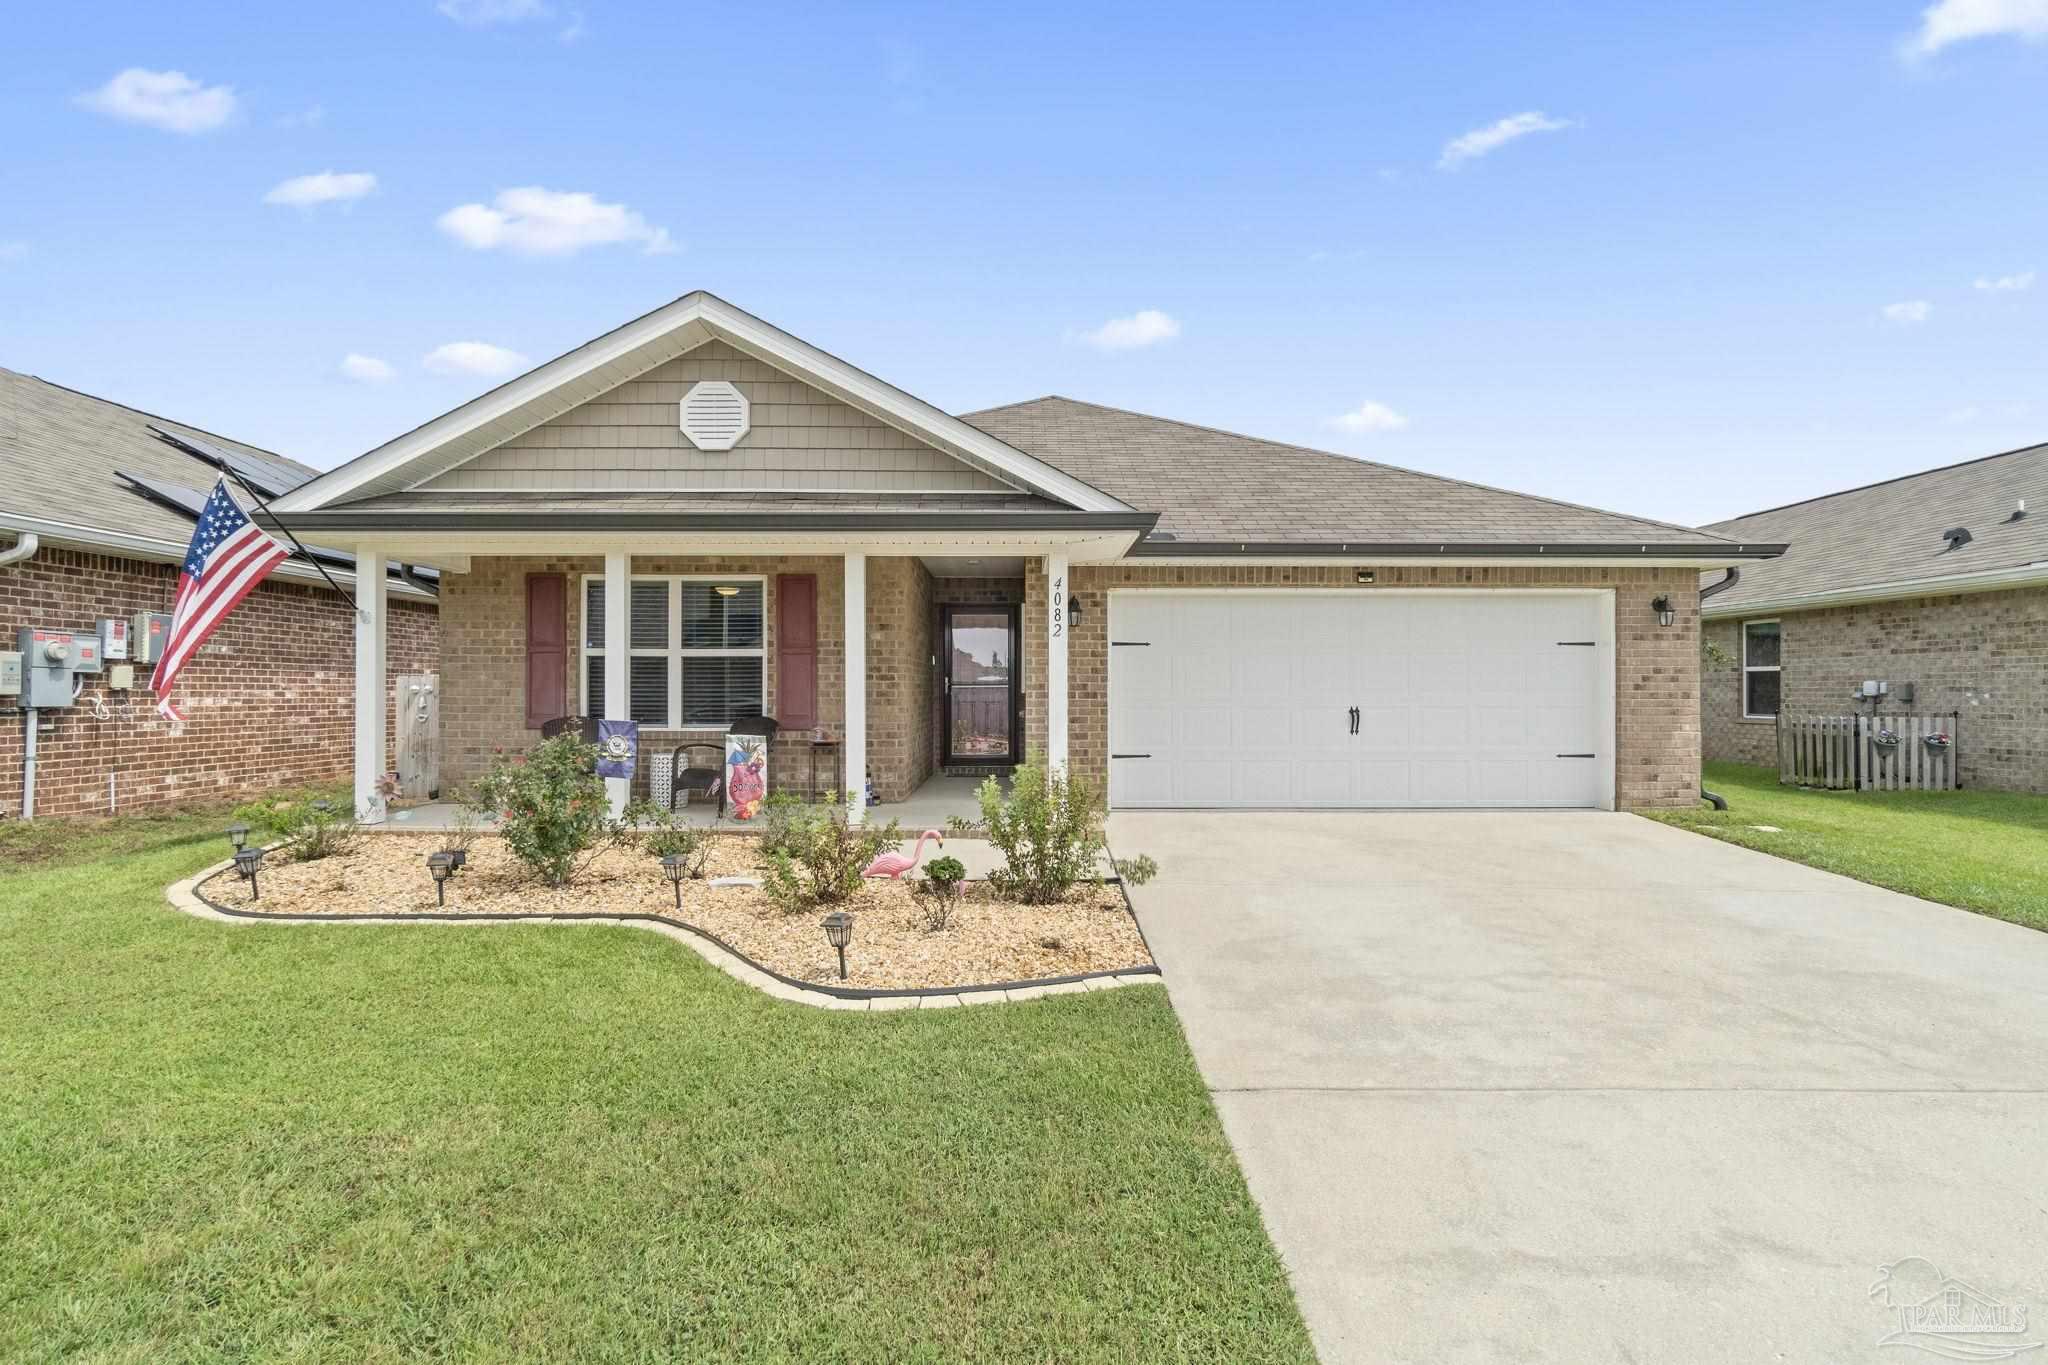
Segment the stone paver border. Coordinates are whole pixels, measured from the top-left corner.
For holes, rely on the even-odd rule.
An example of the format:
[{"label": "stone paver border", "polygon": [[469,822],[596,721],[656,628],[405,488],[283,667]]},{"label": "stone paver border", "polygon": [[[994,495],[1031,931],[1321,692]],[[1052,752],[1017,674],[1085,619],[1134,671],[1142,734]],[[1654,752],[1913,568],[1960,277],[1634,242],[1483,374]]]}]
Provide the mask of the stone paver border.
[{"label": "stone paver border", "polygon": [[[233,924],[381,924],[385,925],[574,924],[620,925],[650,929],[686,946],[726,974],[777,999],[833,1010],[883,1010],[928,1009],[1011,1002],[1160,982],[1160,970],[1155,964],[1073,976],[965,987],[890,990],[820,986],[798,981],[767,969],[709,933],[672,919],[648,915],[428,913],[318,915],[273,914],[229,909],[207,899],[200,889],[207,881],[233,869],[232,860],[224,860],[166,888],[166,899],[172,907],[200,919]],[[1131,913],[1126,892],[1126,913]]]}]

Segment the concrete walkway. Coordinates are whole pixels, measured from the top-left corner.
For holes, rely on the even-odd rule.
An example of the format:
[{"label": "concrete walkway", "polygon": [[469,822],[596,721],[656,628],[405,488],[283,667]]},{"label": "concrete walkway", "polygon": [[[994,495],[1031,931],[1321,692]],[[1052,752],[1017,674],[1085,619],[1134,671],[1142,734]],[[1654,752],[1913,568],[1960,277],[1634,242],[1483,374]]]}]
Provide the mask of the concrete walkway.
[{"label": "concrete walkway", "polygon": [[[1823,1362],[1938,1358],[1876,1344],[1900,1325],[1897,1305],[1936,1293],[1943,1275],[2031,1315],[2034,1330],[1965,1338],[2017,1348],[2048,1337],[2048,935],[1930,904],[1622,814],[1564,813],[1118,813],[1110,824],[1117,854],[1151,853],[1164,870],[1132,899],[1325,1362]],[[1870,1294],[1882,1268],[1914,1256],[1885,1290]]]}]

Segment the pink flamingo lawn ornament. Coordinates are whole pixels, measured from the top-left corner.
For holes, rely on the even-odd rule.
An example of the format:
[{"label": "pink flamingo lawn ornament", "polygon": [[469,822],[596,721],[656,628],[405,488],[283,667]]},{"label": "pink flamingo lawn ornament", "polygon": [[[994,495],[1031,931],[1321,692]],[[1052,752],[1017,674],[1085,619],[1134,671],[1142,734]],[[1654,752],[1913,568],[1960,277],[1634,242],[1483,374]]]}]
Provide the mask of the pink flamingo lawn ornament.
[{"label": "pink flamingo lawn ornament", "polygon": [[874,859],[862,873],[864,878],[883,878],[900,879],[907,872],[914,868],[921,858],[924,845],[927,840],[934,841],[943,849],[943,839],[937,830],[926,830],[919,838],[912,854],[907,857],[893,850],[885,851]]}]

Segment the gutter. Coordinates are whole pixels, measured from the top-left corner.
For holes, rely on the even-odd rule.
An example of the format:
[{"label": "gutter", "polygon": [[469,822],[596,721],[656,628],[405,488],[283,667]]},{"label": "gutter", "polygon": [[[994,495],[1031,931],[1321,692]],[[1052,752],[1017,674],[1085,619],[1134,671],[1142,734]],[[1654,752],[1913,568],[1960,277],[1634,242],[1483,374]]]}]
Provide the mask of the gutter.
[{"label": "gutter", "polygon": [[1740,578],[1740,569],[1732,566],[1726,569],[1726,576],[1720,581],[1701,589],[1699,596],[1702,603],[1712,597],[1733,587]]},{"label": "gutter", "polygon": [[[0,519],[26,537],[33,537],[101,553],[112,552],[130,557],[182,564],[188,547],[186,543],[178,543],[117,531],[7,513],[0,515]],[[289,559],[274,569],[271,576],[325,585],[321,573],[301,562]],[[436,601],[434,594],[402,582],[391,584],[391,591],[410,600]],[[352,583],[355,577],[351,570],[336,570],[337,574]]]},{"label": "gutter", "polygon": [[1715,609],[1702,608],[1705,619],[1720,619],[1930,596],[1956,595],[2048,584],[2048,561],[2038,561],[2020,566],[1939,577],[1863,585],[1817,593],[1789,595],[1731,604]]},{"label": "gutter", "polygon": [[15,530],[16,543],[4,552],[0,552],[0,568],[5,568],[27,561],[37,553],[39,546],[39,537],[33,532],[23,529]]},{"label": "gutter", "polygon": [[1603,544],[1504,542],[1229,542],[1146,539],[1133,548],[1129,557],[1224,557],[1265,556],[1295,558],[1322,557],[1433,559],[1514,557],[1536,559],[1551,555],[1560,559],[1587,557],[1609,558],[1768,559],[1783,554],[1786,544],[1739,544],[1731,542],[1683,543],[1607,543]]}]

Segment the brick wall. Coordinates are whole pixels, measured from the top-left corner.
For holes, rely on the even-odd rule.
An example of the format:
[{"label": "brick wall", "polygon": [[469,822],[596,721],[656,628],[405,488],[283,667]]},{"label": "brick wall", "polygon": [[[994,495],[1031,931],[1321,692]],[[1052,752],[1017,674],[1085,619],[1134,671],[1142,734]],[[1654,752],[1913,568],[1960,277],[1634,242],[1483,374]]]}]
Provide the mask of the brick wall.
[{"label": "brick wall", "polygon": [[[1865,678],[1915,684],[1913,706],[1890,708],[1920,714],[1958,712],[1956,734],[1959,781],[1965,786],[2048,793],[2048,587],[2001,592],[1917,598],[1780,615],[1783,709],[1802,714],[1850,714],[1851,696]],[[1708,622],[1706,637],[1727,655],[1727,663],[1707,666],[1702,697],[1702,726],[1708,759],[1775,765],[1775,725],[1742,717],[1739,621]]]},{"label": "brick wall", "polygon": [[[107,812],[111,775],[117,809],[124,811],[196,801],[237,798],[277,788],[346,779],[353,770],[354,626],[347,604],[329,589],[272,577],[241,603],[182,672],[174,696],[189,720],[178,738],[155,713],[147,665],[136,664],[136,688],[123,694],[106,688],[106,675],[88,679],[80,705],[39,713],[37,816]],[[0,571],[0,648],[12,648],[19,627],[34,625],[88,632],[99,618],[172,609],[178,566],[63,549],[46,549],[22,565]],[[389,675],[436,670],[439,650],[434,606],[392,598],[387,651]],[[18,814],[22,780],[23,712],[0,708],[0,810]],[[91,699],[103,698],[113,714],[105,721],[93,719]]]},{"label": "brick wall", "polygon": [[[495,749],[514,751],[538,742],[538,732],[524,727],[525,578],[528,573],[562,573],[570,579],[567,695],[572,709],[582,693],[583,577],[604,572],[603,556],[577,557],[476,557],[469,572],[444,579],[443,610],[446,645],[442,684],[443,784],[467,781],[487,768]],[[929,709],[930,674],[927,659],[931,579],[920,560],[872,555],[867,564],[869,771],[883,800],[902,800],[931,772],[928,730],[918,721]],[[776,712],[776,615],[772,582],[777,573],[810,573],[818,578],[818,734],[844,734],[844,564],[839,556],[732,556],[707,557],[635,556],[631,568],[635,574],[750,574],[769,578],[764,677],[766,710]],[[772,790],[801,790],[809,779],[811,730],[779,734],[769,756]],[[643,730],[643,749],[648,752],[693,740],[718,742],[717,730]],[[821,762],[817,778],[820,789],[838,782],[837,772]]]},{"label": "brick wall", "polygon": [[[1108,772],[1107,593],[1114,589],[1149,587],[1342,588],[1366,592],[1397,588],[1604,588],[1616,591],[1616,795],[1620,807],[1638,809],[1692,805],[1698,800],[1700,746],[1697,573],[1678,569],[1379,568],[1374,585],[1357,585],[1354,564],[1322,566],[1158,566],[1124,563],[1076,568],[1072,603],[1082,611],[1069,642],[1070,760],[1074,770],[1106,789]],[[1044,576],[1041,561],[1027,564],[1027,687],[1043,698]],[[1679,615],[1673,627],[1659,628],[1649,602],[1660,593],[1669,595]],[[1031,730],[1031,747],[1043,749],[1043,721]]]}]

